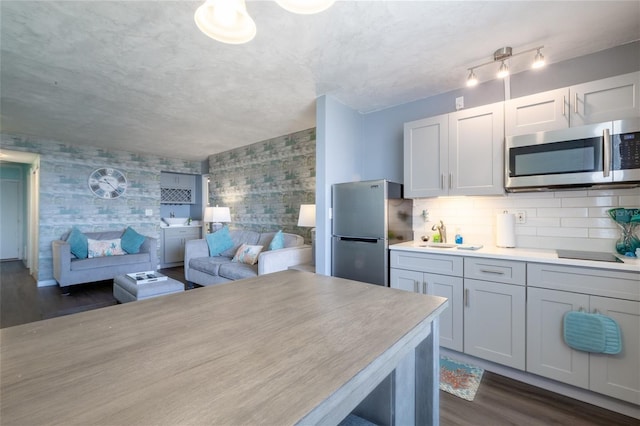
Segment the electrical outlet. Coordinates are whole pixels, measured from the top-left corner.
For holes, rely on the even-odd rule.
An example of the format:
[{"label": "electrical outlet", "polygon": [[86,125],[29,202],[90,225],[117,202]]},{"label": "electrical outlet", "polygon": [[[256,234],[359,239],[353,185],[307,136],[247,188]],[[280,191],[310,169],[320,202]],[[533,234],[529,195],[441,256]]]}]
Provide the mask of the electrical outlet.
[{"label": "electrical outlet", "polygon": [[146,209],[145,212],[145,216],[152,216],[153,214],[153,210],[151,209]]},{"label": "electrical outlet", "polygon": [[517,211],[515,217],[516,215],[516,223],[519,224],[525,224],[526,222],[526,212],[524,211]]}]

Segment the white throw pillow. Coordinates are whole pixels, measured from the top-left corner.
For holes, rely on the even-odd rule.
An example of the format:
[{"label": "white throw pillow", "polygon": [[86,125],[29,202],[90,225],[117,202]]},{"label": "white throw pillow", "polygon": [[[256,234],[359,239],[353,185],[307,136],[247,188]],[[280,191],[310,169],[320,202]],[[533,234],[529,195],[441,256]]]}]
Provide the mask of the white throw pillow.
[{"label": "white throw pillow", "polygon": [[105,240],[98,240],[88,239],[88,258],[102,257],[106,256],[125,255],[126,253],[121,247],[121,239]]},{"label": "white throw pillow", "polygon": [[245,264],[253,265],[257,262],[259,254],[262,250],[263,246],[261,245],[249,245],[243,243],[238,249],[233,257],[232,262],[244,263]]}]

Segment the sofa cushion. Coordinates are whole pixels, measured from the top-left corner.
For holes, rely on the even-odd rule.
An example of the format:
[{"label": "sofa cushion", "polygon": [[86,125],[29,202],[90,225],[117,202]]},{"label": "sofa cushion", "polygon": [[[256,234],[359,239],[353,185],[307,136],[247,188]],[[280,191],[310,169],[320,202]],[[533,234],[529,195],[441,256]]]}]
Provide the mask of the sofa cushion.
[{"label": "sofa cushion", "polygon": [[238,263],[226,263],[221,265],[217,275],[232,280],[236,280],[255,277],[258,275],[258,264],[252,265]]},{"label": "sofa cushion", "polygon": [[79,229],[74,226],[71,231],[66,241],[69,243],[71,253],[79,259],[86,259],[88,255],[88,240],[87,236],[82,233]]},{"label": "sofa cushion", "polygon": [[140,247],[145,240],[145,236],[138,233],[130,227],[127,227],[121,238],[121,246],[123,250],[130,254],[139,253]]},{"label": "sofa cushion", "polygon": [[267,246],[264,244],[259,244],[258,241],[260,237],[260,233],[255,231],[243,230],[233,230],[229,232],[233,242],[233,246],[227,250],[222,252],[221,255],[232,258],[235,254],[238,248],[244,243],[251,245],[260,245]]},{"label": "sofa cushion", "polygon": [[209,256],[218,256],[223,252],[233,247],[234,243],[229,233],[229,230],[226,226],[221,229],[213,233],[207,234],[206,238],[209,249]]},{"label": "sofa cushion", "polygon": [[88,239],[88,258],[102,257],[107,256],[116,256],[125,255],[126,253],[121,247],[121,241],[118,237],[118,239],[106,240],[98,240]]},{"label": "sofa cushion", "polygon": [[254,245],[242,244],[238,249],[233,257],[232,262],[242,263],[252,265],[256,263],[259,255],[262,250],[263,246],[259,245]]},{"label": "sofa cushion", "polygon": [[78,271],[99,268],[126,265],[140,263],[149,262],[149,253],[142,253],[138,254],[132,254],[124,256],[107,256],[88,259],[72,259],[70,265],[71,271]]},{"label": "sofa cushion", "polygon": [[219,256],[215,256],[213,257],[203,257],[191,259],[189,262],[189,267],[195,270],[215,276],[219,276],[219,270],[220,266],[227,263],[231,263],[231,258],[227,257]]}]

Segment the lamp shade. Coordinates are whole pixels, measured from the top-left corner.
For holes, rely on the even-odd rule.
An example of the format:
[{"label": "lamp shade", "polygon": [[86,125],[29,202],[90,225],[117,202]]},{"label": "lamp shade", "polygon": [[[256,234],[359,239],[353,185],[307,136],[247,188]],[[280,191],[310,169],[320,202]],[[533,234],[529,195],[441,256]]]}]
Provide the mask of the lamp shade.
[{"label": "lamp shade", "polygon": [[204,34],[218,41],[231,44],[240,44],[248,42],[254,38],[256,34],[256,26],[254,20],[248,15],[244,0],[207,0],[195,12],[194,19],[197,26]]},{"label": "lamp shade", "polygon": [[215,206],[217,207],[206,207],[204,217],[204,221],[207,222],[221,223],[224,222],[231,222],[230,211],[230,207],[221,207]]},{"label": "lamp shade", "polygon": [[276,3],[286,10],[294,13],[301,14],[312,14],[321,12],[327,9],[332,6],[335,0],[276,0]]},{"label": "lamp shade", "polygon": [[300,207],[300,211],[297,225],[300,227],[315,227],[316,217],[315,204],[302,204]]}]

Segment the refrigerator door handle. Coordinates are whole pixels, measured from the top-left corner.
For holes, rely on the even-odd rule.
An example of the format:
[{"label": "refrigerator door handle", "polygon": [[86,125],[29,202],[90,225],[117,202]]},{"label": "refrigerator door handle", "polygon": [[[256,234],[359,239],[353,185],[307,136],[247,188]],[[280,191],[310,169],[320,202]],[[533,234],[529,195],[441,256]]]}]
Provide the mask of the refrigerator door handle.
[{"label": "refrigerator door handle", "polygon": [[372,243],[376,243],[380,240],[373,238],[367,238],[347,237],[340,237],[338,238],[342,241],[359,242]]}]

